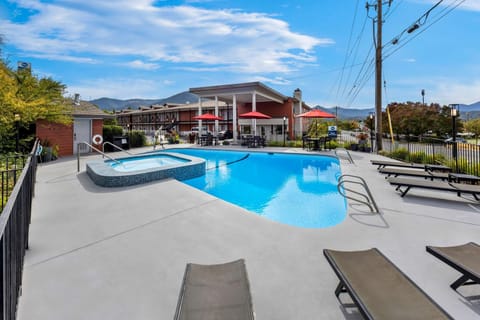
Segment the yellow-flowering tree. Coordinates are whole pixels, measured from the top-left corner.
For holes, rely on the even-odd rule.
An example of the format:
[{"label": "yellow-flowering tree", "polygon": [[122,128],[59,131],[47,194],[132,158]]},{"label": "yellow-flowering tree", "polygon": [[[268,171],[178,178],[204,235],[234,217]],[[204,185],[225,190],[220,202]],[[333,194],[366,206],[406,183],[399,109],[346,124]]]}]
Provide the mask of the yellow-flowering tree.
[{"label": "yellow-flowering tree", "polygon": [[38,119],[45,119],[49,121],[66,124],[71,123],[71,110],[67,105],[63,96],[66,86],[50,78],[39,78],[31,74],[30,70],[13,71],[5,62],[0,60],[0,153],[5,153],[12,150],[18,128],[29,128]]}]

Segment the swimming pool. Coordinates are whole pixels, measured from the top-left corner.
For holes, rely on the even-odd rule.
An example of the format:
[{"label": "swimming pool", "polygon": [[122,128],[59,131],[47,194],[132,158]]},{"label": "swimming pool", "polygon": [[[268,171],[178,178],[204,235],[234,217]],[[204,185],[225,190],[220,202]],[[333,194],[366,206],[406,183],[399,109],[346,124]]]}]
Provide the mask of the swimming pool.
[{"label": "swimming pool", "polygon": [[109,161],[106,162],[116,171],[121,172],[129,172],[142,170],[155,168],[167,166],[177,165],[183,163],[189,162],[189,160],[184,158],[175,157],[167,154],[162,155],[133,157],[123,159],[119,162]]},{"label": "swimming pool", "polygon": [[180,181],[204,175],[206,162],[204,159],[172,152],[167,154],[145,154],[138,156],[125,157],[114,160],[99,160],[87,162],[86,167],[87,174],[92,180],[96,184],[103,187],[122,187],[140,184],[168,178],[174,178]]},{"label": "swimming pool", "polygon": [[341,173],[338,158],[326,156],[277,153],[253,152],[192,149],[175,149],[176,153],[206,159],[206,171],[205,175],[181,181],[187,184],[231,203],[235,204],[266,218],[279,222],[301,227],[316,228],[321,228],[333,226],[345,220],[347,205],[346,200],[337,192],[337,180]]}]

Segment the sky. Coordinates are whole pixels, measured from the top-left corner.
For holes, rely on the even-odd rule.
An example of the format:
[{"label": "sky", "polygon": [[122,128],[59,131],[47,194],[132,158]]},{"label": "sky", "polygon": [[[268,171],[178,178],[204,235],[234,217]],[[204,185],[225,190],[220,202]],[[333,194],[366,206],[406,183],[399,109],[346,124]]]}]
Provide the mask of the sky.
[{"label": "sky", "polygon": [[[304,102],[312,106],[355,108],[372,108],[375,104],[375,38],[376,1],[371,0],[367,11],[366,1],[350,0],[182,0],[0,0],[0,31],[4,44],[0,47],[2,58],[15,68],[18,61],[31,63],[33,73],[41,77],[50,77],[67,85],[67,97],[79,93],[84,101],[105,97],[121,99],[137,98],[160,99],[197,87],[259,81],[287,96],[293,96],[294,89],[301,88]],[[480,101],[480,0],[391,0],[383,4],[382,53],[383,61],[382,106],[395,102],[418,102],[448,104],[470,104]],[[416,23],[419,27],[411,33],[407,31]]]}]

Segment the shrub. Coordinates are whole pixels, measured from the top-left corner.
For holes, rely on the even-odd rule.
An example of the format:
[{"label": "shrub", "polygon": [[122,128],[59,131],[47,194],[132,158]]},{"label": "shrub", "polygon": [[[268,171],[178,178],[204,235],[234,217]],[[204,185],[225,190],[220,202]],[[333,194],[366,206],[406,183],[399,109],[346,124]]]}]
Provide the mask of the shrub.
[{"label": "shrub", "polygon": [[414,152],[409,154],[408,156],[408,160],[409,162],[420,163],[429,163],[426,158],[427,158],[427,156],[425,152],[421,151],[417,152]]},{"label": "shrub", "polygon": [[407,160],[409,154],[407,149],[403,148],[399,148],[390,153],[389,156],[392,158],[400,160]]},{"label": "shrub", "polygon": [[146,137],[144,131],[134,130],[129,134],[130,143],[130,147],[134,148],[137,147],[141,147],[146,145]]},{"label": "shrub", "polygon": [[113,143],[113,137],[116,136],[122,136],[123,134],[123,129],[121,126],[113,125],[104,125],[103,128],[103,135],[104,141],[108,141],[112,143]]}]

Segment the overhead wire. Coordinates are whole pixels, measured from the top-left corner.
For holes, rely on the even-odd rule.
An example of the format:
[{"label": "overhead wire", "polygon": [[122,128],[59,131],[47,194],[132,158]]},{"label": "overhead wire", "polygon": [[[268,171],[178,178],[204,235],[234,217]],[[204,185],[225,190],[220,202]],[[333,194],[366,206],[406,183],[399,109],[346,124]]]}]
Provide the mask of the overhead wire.
[{"label": "overhead wire", "polygon": [[[374,73],[372,70],[374,62],[373,58],[367,68],[361,68],[347,97],[349,97],[347,105],[348,107],[353,103],[360,92]],[[382,62],[407,44],[440,20],[453,10],[467,0],[456,0],[439,12],[439,14],[432,19],[438,18],[423,28],[411,38],[393,50],[385,53],[382,58]],[[425,25],[430,14],[435,8],[441,4],[444,0],[440,0],[412,24],[401,32],[397,37],[393,39],[384,46],[383,49],[388,48],[392,45],[398,44],[399,39],[394,44],[394,40],[410,30],[415,23],[419,23],[421,26]],[[400,3],[398,3],[395,8],[390,11],[388,15],[389,16],[397,9]],[[370,17],[367,9],[367,16],[375,22],[375,17]],[[384,89],[386,95],[386,82],[384,82]],[[377,42],[374,38],[374,44]],[[411,31],[417,30],[415,29]]]},{"label": "overhead wire", "polygon": [[[437,16],[433,17],[432,19],[438,18],[417,32],[410,38],[403,43],[398,46],[394,46],[396,47],[390,51],[385,52],[383,57],[383,61],[389,57],[397,51],[413,40],[443,18],[452,11],[467,0],[455,0],[439,12]],[[384,49],[389,48],[393,45],[397,45],[400,40],[397,36],[385,45]],[[415,21],[417,22],[423,17],[427,17],[434,7],[438,6],[443,0],[440,0],[435,6],[430,9],[423,15]],[[395,39],[399,39],[397,42],[393,43]],[[400,34],[400,36],[404,34],[405,30]],[[425,20],[422,25],[422,26],[427,22]]]}]

